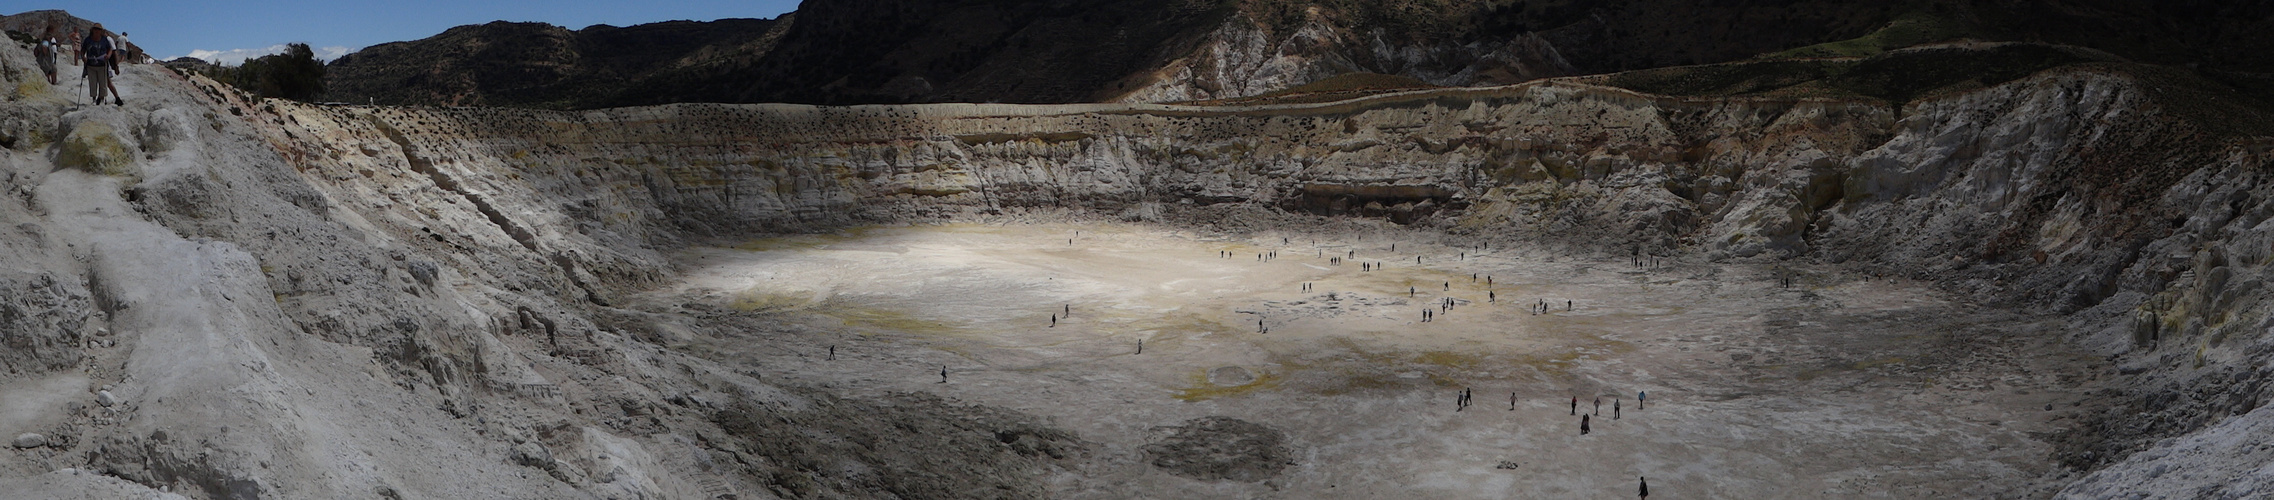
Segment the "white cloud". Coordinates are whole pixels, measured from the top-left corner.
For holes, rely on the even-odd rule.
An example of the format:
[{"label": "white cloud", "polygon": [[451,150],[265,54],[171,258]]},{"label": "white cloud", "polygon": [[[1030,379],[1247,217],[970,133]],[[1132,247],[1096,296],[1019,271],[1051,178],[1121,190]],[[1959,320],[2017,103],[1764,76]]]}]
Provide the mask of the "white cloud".
[{"label": "white cloud", "polygon": [[[241,65],[245,60],[281,53],[288,47],[282,43],[262,48],[252,49],[210,50],[193,50],[186,56],[204,60],[211,63],[228,66]],[[313,49],[315,57],[320,60],[329,61],[353,52],[358,49],[342,46],[328,46]]]},{"label": "white cloud", "polygon": [[340,57],[356,51],[358,49],[342,46],[329,46],[325,47],[314,48],[315,57],[321,60],[328,61],[335,60]]}]

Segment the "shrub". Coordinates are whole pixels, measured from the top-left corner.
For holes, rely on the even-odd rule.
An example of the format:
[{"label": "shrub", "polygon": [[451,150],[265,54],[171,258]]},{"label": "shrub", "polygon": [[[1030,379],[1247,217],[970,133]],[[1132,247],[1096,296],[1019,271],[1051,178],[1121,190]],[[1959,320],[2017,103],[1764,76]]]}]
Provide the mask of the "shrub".
[{"label": "shrub", "polygon": [[311,48],[304,43],[293,43],[282,53],[249,60],[237,67],[214,67],[198,70],[209,77],[263,97],[288,99],[312,103],[324,94],[325,63],[316,59]]}]

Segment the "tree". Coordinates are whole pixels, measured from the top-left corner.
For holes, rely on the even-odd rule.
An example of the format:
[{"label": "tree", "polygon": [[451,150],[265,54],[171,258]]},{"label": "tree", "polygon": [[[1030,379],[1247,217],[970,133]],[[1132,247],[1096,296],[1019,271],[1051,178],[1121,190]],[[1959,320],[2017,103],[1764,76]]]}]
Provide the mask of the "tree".
[{"label": "tree", "polygon": [[326,68],[323,62],[316,59],[311,48],[303,43],[288,44],[285,52],[252,59],[235,68],[219,68],[209,75],[218,80],[264,97],[288,99],[309,102],[320,98],[324,92],[323,80]]}]

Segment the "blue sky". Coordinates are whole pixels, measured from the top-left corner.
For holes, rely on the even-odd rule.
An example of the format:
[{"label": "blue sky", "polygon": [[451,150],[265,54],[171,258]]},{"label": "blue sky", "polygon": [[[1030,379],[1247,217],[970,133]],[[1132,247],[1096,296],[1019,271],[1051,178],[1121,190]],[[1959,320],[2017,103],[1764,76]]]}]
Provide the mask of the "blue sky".
[{"label": "blue sky", "polygon": [[235,60],[265,54],[286,43],[301,42],[317,48],[319,56],[333,57],[368,45],[425,38],[454,26],[502,20],[544,22],[576,29],[596,24],[621,26],[671,20],[711,20],[723,18],[771,18],[796,9],[797,0],[555,0],[551,1],[323,0],[275,1],[225,0],[98,0],[82,2],[27,2],[0,0],[0,13],[11,14],[27,11],[59,8],[131,35],[130,40],[154,57],[170,58],[194,54]]}]

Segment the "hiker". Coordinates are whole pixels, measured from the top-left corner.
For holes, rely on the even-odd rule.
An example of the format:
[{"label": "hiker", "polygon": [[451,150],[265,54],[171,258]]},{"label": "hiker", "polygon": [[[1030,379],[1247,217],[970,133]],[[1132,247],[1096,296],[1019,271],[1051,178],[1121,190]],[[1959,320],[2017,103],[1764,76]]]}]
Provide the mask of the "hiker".
[{"label": "hiker", "polygon": [[1614,400],[1614,420],[1619,420],[1621,417],[1620,400]]},{"label": "hiker", "polygon": [[1578,403],[1576,396],[1571,398],[1571,415],[1578,415],[1576,412],[1577,403]]},{"label": "hiker", "polygon": [[123,105],[123,100],[116,95],[116,90],[110,79],[113,72],[111,67],[116,56],[115,47],[100,24],[96,24],[90,30],[80,48],[82,60],[84,64],[83,72],[86,77],[93,104],[102,104],[106,95],[111,97],[115,105]]},{"label": "hiker", "polygon": [[1573,310],[1573,301],[1567,299],[1567,311],[1569,311]]},{"label": "hiker", "polygon": [[1640,498],[1647,499],[1648,495],[1647,479],[1643,477],[1637,477],[1640,482],[1639,494]]},{"label": "hiker", "polygon": [[1416,287],[1409,286],[1409,297],[1416,296],[1417,291]]},{"label": "hiker", "polygon": [[46,27],[34,48],[34,54],[37,64],[45,76],[47,81],[51,85],[58,84],[56,56],[58,45],[55,39],[57,30],[51,25]]},{"label": "hiker", "polygon": [[1488,290],[1488,301],[1497,303],[1496,293]]},{"label": "hiker", "polygon": [[1137,345],[1136,354],[1141,355],[1143,350],[1143,339],[1137,339]]},{"label": "hiker", "polygon": [[940,372],[941,379],[939,383],[943,384],[948,383],[948,369],[946,365],[942,365]]},{"label": "hiker", "polygon": [[1055,327],[1058,321],[1057,322],[1058,317],[1057,314],[1053,313],[1050,318],[1050,327]]},{"label": "hiker", "polygon": [[836,347],[835,345],[829,345],[828,348],[828,360],[835,360]]},{"label": "hiker", "polygon": [[1444,290],[1449,291],[1450,287],[1450,283],[1451,282],[1447,281],[1443,284]]},{"label": "hiker", "polygon": [[1580,434],[1585,435],[1589,433],[1591,429],[1590,426],[1590,415],[1580,415],[1582,416],[1580,428]]},{"label": "hiker", "polygon": [[68,39],[63,40],[63,45],[72,51],[72,55],[70,59],[74,65],[80,65],[80,56],[79,52],[82,39],[81,33],[79,29],[75,27],[72,30]]},{"label": "hiker", "polygon": [[1510,394],[1510,406],[1509,410],[1512,411],[1516,410],[1517,395],[1513,390]]},{"label": "hiker", "polygon": [[1600,398],[1601,397],[1597,396],[1594,401],[1593,407],[1594,405],[1593,414],[1596,415],[1600,415]]},{"label": "hiker", "polygon": [[134,47],[128,40],[128,34],[124,32],[120,32],[115,38],[115,46],[114,50],[118,51],[118,57],[113,61],[114,65],[120,65],[128,63],[133,63],[138,61]]},{"label": "hiker", "polygon": [[1638,391],[1638,410],[1643,408],[1645,401],[1646,403],[1647,392],[1645,391]]}]

